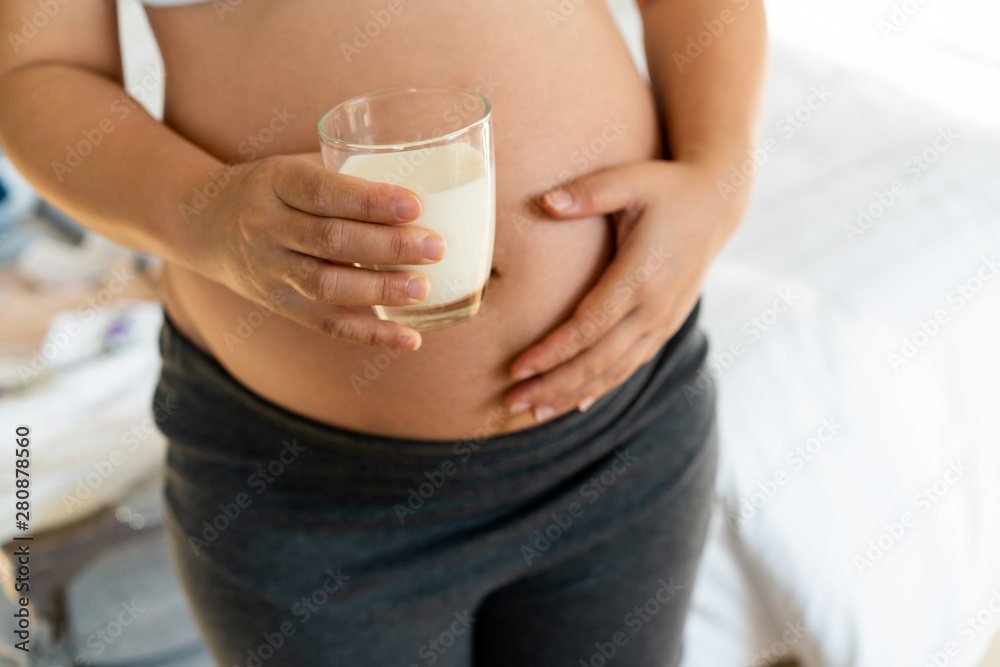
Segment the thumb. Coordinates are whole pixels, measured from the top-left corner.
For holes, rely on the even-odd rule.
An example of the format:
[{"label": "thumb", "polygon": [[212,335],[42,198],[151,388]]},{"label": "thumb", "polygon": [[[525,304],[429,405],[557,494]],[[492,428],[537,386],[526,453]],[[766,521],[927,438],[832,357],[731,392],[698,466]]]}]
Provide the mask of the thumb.
[{"label": "thumb", "polygon": [[542,202],[547,212],[555,217],[574,218],[617,212],[634,204],[639,199],[637,184],[626,165],[601,169],[550,190],[543,195]]}]

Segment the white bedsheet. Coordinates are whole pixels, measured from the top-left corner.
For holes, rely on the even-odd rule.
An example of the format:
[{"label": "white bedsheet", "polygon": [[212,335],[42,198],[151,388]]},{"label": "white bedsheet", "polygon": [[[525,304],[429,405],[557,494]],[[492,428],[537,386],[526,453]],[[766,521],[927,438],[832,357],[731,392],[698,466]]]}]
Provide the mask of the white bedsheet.
[{"label": "white bedsheet", "polygon": [[[1000,195],[1000,139],[931,111],[884,86],[776,48],[764,135],[779,146],[760,170],[754,201],[746,220],[710,274],[705,291],[704,320],[717,355],[737,342],[742,354],[718,360],[722,455],[718,489],[725,521],[709,547],[695,591],[694,609],[688,625],[685,667],[764,664],[765,652],[795,651],[806,665],[873,667],[976,664],[1000,623],[1000,336]],[[881,197],[887,204],[894,180],[900,195],[858,235],[844,228]],[[805,119],[798,128],[777,121],[796,110]],[[927,169],[908,161],[926,151]],[[789,631],[789,624],[806,626],[801,639]]]}]

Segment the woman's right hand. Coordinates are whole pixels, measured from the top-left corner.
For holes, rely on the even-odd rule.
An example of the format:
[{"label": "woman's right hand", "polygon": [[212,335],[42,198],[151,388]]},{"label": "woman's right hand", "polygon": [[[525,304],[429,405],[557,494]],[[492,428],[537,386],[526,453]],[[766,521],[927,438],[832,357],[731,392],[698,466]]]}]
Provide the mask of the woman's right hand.
[{"label": "woman's right hand", "polygon": [[273,156],[229,170],[234,176],[190,223],[202,226],[194,232],[198,242],[192,268],[243,297],[335,339],[371,345],[417,349],[421,343],[420,333],[404,325],[378,319],[370,310],[356,307],[373,305],[408,306],[425,300],[431,288],[427,277],[413,271],[380,271],[358,268],[351,263],[370,265],[429,264],[439,261],[445,250],[444,240],[434,231],[405,224],[419,217],[423,202],[409,189],[336,173],[302,156]]}]

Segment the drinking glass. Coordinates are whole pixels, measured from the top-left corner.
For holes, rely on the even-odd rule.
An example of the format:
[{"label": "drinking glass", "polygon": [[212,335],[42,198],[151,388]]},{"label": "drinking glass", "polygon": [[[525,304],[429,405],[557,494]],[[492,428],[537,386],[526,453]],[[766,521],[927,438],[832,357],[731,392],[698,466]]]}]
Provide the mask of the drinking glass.
[{"label": "drinking glass", "polygon": [[318,124],[324,164],[331,170],[369,180],[402,186],[419,194],[423,204],[421,216],[409,224],[434,230],[445,240],[446,250],[440,262],[424,265],[355,265],[376,270],[412,270],[428,276],[432,292],[424,302],[411,306],[372,306],[380,319],[395,321],[421,331],[453,326],[475,315],[482,305],[492,264],[495,227],[495,184],[491,108],[487,99],[474,91],[448,86],[414,86],[380,91],[349,99],[326,113]]}]

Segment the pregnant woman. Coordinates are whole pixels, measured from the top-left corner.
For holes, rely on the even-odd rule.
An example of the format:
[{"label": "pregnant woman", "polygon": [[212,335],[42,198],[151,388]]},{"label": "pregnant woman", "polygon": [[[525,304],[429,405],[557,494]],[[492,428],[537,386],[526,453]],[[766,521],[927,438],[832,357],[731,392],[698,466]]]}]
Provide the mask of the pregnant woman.
[{"label": "pregnant woman", "polygon": [[[750,189],[732,177],[754,146],[766,40],[762,0],[646,0],[640,2],[652,85],[642,79],[601,0],[371,0],[156,0],[145,7],[166,63],[166,105],[160,124],[125,94],[114,1],[51,2],[46,25],[23,36],[24,22],[45,9],[35,0],[3,0],[0,25],[9,43],[0,53],[0,139],[3,149],[42,194],[99,234],[164,260],[163,368],[157,391],[168,445],[165,522],[176,569],[207,647],[219,665],[534,666],[617,664],[660,667],[680,661],[682,627],[707,524],[715,463],[714,393],[699,377],[707,344],[697,325],[699,288],[711,262],[742,218]],[[478,91],[492,102],[496,152],[497,224],[493,267],[482,312],[457,326],[423,333],[373,317],[370,306],[419,304],[428,287],[419,271],[373,272],[351,264],[431,264],[453,249],[420,224],[421,200],[408,190],[330,172],[318,161],[316,123],[324,112],[348,98],[383,88],[442,83]]]}]

